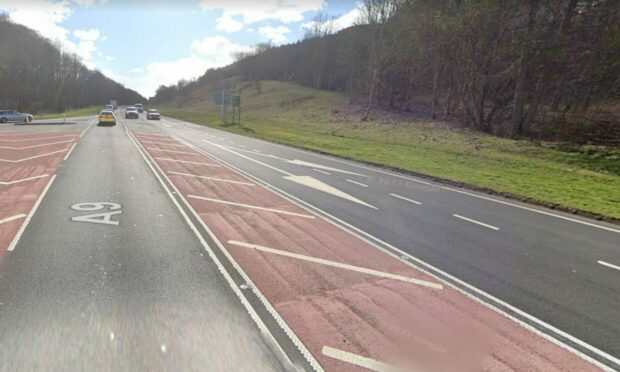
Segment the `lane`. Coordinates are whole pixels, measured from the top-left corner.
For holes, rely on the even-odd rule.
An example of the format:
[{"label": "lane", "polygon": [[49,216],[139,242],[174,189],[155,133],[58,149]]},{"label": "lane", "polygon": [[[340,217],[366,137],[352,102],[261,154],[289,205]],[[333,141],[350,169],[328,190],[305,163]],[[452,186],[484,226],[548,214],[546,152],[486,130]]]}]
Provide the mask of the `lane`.
[{"label": "lane", "polygon": [[[365,365],[404,365],[407,369],[454,370],[467,366],[475,370],[515,369],[542,370],[588,369],[595,368],[564,349],[479,303],[400,258],[376,247],[264,187],[253,182],[227,166],[207,168],[199,165],[215,159],[198,152],[169,136],[147,132],[147,125],[138,121],[128,121],[127,126],[160,169],[208,227],[208,231],[219,246],[247,277],[251,287],[268,302],[320,365],[327,370],[354,371]],[[157,154],[175,144],[174,162],[158,160]],[[163,139],[158,145],[141,143],[157,136]],[[217,182],[211,178],[243,181],[247,184]],[[160,128],[156,123],[149,123],[151,132]]]},{"label": "lane", "polygon": [[4,125],[0,127],[0,260],[5,252],[13,250],[23,230],[27,225],[39,202],[54,179],[56,172],[77,142],[80,136],[93,121],[92,117],[77,121],[72,125]]},{"label": "lane", "polygon": [[[203,127],[165,117],[164,122],[173,126],[160,128],[306,202],[378,239],[436,268],[475,287],[473,292],[559,338],[578,344],[581,339],[586,350],[590,344],[602,351],[603,358],[617,363],[620,352],[620,315],[617,311],[620,294],[620,282],[615,273],[604,269],[597,261],[620,262],[618,227],[552,211],[531,207],[541,213],[511,206],[514,202],[471,192],[449,189],[441,185],[363,165],[358,166],[327,157]],[[282,172],[298,175],[309,175],[378,208],[372,212],[366,207],[290,182],[282,177]],[[454,213],[498,228],[498,231],[455,218]],[[391,196],[395,194],[422,203],[417,206]],[[367,184],[367,188],[349,183],[347,178]],[[314,171],[338,168],[327,175]],[[582,223],[576,223],[568,219],[576,219]],[[351,177],[352,172],[362,176]]]},{"label": "lane", "polygon": [[0,356],[3,370],[190,370],[255,371],[284,370],[281,359],[254,322],[215,265],[207,256],[202,245],[164,192],[121,126],[113,127],[92,127],[81,139],[72,154],[57,172],[57,177],[24,232],[14,251],[6,254],[0,261]]}]

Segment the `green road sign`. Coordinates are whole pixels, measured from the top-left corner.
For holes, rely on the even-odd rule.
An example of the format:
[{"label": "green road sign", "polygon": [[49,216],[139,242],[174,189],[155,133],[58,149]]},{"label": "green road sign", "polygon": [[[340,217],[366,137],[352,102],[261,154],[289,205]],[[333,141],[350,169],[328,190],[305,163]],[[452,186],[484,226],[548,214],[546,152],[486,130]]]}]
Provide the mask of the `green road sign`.
[{"label": "green road sign", "polygon": [[235,108],[236,107],[240,106],[241,100],[241,99],[239,95],[236,95],[232,97],[232,104]]}]

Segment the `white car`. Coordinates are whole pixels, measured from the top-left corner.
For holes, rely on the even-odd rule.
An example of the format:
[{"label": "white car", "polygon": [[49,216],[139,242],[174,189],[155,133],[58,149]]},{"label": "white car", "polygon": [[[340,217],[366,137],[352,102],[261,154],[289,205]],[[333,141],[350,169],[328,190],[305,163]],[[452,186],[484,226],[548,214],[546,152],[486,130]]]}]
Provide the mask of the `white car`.
[{"label": "white car", "polygon": [[33,119],[33,115],[23,113],[13,110],[0,110],[0,123],[14,122],[17,123],[30,123]]}]

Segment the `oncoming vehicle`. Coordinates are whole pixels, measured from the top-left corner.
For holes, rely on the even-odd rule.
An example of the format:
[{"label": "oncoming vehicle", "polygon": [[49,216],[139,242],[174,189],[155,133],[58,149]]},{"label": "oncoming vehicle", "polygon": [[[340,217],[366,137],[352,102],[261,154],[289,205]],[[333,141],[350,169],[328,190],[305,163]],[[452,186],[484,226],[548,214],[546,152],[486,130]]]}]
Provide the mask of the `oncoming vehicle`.
[{"label": "oncoming vehicle", "polygon": [[112,125],[112,126],[116,125],[116,118],[112,110],[104,110],[100,112],[99,117],[99,121],[98,125],[102,126],[105,125]]},{"label": "oncoming vehicle", "polygon": [[144,109],[143,104],[138,103],[136,104],[135,105],[135,106],[137,110],[139,113],[143,113],[144,111]]},{"label": "oncoming vehicle", "polygon": [[140,117],[136,108],[132,106],[129,107],[127,107],[125,111],[125,119],[137,119]]},{"label": "oncoming vehicle", "polygon": [[28,123],[33,120],[33,116],[29,114],[21,113],[17,111],[13,110],[0,110],[0,123],[14,122],[15,123]]},{"label": "oncoming vehicle", "polygon": [[105,106],[104,110],[110,111],[114,112],[115,110],[114,106],[110,104],[109,104]]},{"label": "oncoming vehicle", "polygon": [[149,109],[147,112],[146,116],[147,120],[160,120],[161,118],[161,116],[157,109]]}]

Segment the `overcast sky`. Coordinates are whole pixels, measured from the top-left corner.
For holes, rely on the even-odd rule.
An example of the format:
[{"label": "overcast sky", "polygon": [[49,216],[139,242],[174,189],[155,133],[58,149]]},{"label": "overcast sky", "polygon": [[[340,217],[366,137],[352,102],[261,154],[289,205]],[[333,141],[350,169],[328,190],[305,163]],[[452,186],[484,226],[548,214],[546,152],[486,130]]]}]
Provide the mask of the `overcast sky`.
[{"label": "overcast sky", "polygon": [[9,14],[11,20],[36,30],[44,36],[57,42],[63,49],[78,54],[88,67],[98,69],[110,77],[139,92],[146,97],[152,96],[159,85],[168,85],[182,79],[190,79],[202,75],[208,68],[222,66],[232,62],[232,53],[247,50],[258,42],[271,41],[276,44],[291,43],[303,37],[304,27],[317,12],[325,12],[337,17],[337,27],[342,28],[349,26],[357,19],[357,3],[353,0],[256,0],[252,1],[236,0],[177,0],[171,1],[105,0],[0,0],[0,10]]}]

